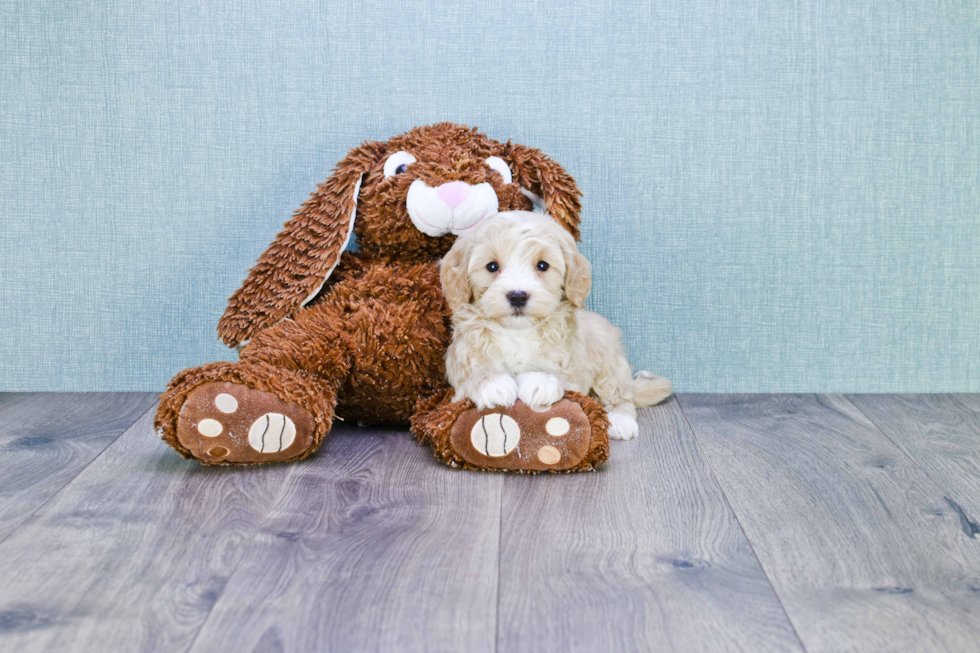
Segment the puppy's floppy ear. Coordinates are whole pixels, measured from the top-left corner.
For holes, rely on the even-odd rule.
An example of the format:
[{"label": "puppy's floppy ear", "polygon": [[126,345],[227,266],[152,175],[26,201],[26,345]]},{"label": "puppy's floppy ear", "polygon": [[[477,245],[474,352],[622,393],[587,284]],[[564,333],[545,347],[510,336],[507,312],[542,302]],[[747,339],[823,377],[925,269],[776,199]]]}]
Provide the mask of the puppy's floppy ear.
[{"label": "puppy's floppy ear", "polygon": [[576,308],[583,309],[585,300],[590,292],[592,279],[591,264],[579,251],[573,239],[569,234],[562,232],[559,237],[565,265],[564,291],[567,298]]},{"label": "puppy's floppy ear", "polygon": [[505,146],[505,154],[513,164],[516,173],[514,181],[520,184],[522,191],[528,190],[543,201],[546,212],[570,233],[576,240],[580,239],[579,227],[581,210],[580,192],[575,181],[562,166],[537,149],[518,144],[514,144],[509,141]]},{"label": "puppy's floppy ear", "polygon": [[457,239],[449,251],[443,258],[440,264],[440,277],[444,296],[451,311],[455,311],[471,301],[472,294],[467,271],[469,255],[469,249],[465,239]]},{"label": "puppy's floppy ear", "polygon": [[258,331],[273,324],[314,298],[323,286],[338,263],[352,232],[362,178],[384,153],[385,143],[368,141],[351,151],[337,166],[332,176],[323,182],[295,213],[265,252],[260,257],[241,286],[232,296],[224,314],[218,324],[219,335],[226,345],[235,346],[251,337]]}]

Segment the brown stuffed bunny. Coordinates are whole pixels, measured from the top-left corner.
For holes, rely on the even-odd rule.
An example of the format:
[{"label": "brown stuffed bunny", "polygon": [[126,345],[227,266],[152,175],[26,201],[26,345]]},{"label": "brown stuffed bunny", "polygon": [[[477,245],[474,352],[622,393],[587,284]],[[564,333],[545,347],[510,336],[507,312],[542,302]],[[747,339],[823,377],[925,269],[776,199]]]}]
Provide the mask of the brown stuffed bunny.
[{"label": "brown stuffed bunny", "polygon": [[[384,142],[368,141],[352,150],[285,225],[233,296],[217,328],[226,345],[241,347],[238,363],[216,362],[178,373],[162,397],[155,423],[162,438],[182,455],[209,464],[249,464],[298,460],[318,449],[335,418],[380,424],[412,423],[416,436],[431,443],[440,459],[455,466],[525,471],[590,469],[607,457],[606,421],[602,409],[590,399],[570,393],[547,413],[537,413],[519,403],[512,408],[477,412],[468,401],[451,404],[443,362],[449,339],[449,311],[441,292],[438,264],[458,235],[499,210],[531,209],[536,203],[578,239],[579,189],[562,167],[534,148],[492,140],[472,128],[445,123],[415,129]],[[357,234],[360,252],[343,253],[352,231]],[[495,449],[494,438],[501,434],[510,445]],[[555,423],[564,423],[562,435],[553,434]]]}]

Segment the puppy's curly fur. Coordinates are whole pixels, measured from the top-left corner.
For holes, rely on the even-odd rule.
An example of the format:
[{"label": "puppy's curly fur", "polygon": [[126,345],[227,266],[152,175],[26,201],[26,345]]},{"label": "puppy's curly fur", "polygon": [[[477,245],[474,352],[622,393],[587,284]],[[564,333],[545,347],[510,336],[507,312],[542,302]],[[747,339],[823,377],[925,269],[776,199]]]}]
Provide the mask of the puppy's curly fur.
[{"label": "puppy's curly fur", "polygon": [[580,254],[571,235],[548,217],[524,211],[499,213],[457,240],[443,261],[441,275],[444,293],[452,311],[453,337],[446,358],[447,377],[456,390],[455,400],[470,398],[479,409],[513,405],[517,399],[531,406],[548,407],[570,390],[596,397],[608,411],[610,439],[632,439],[638,432],[635,408],[655,404],[669,397],[672,391],[671,382],[643,370],[634,379],[621,343],[621,332],[601,316],[582,309],[592,283],[589,262]]}]

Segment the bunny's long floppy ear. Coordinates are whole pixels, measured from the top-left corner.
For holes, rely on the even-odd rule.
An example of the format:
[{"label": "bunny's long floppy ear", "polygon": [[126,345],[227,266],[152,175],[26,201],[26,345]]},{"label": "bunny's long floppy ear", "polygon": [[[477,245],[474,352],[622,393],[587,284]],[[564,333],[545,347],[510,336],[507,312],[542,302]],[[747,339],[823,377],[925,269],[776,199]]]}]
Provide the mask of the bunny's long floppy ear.
[{"label": "bunny's long floppy ear", "polygon": [[509,142],[505,146],[507,156],[513,164],[516,172],[514,181],[520,184],[522,192],[573,235],[576,240],[580,239],[579,227],[581,208],[580,198],[581,194],[574,179],[568,174],[562,166],[537,149]]},{"label": "bunny's long floppy ear", "polygon": [[354,149],[338,164],[332,176],[323,182],[294,214],[257,262],[241,286],[232,296],[224,314],[218,324],[218,334],[226,345],[235,346],[249,339],[258,331],[275,323],[315,297],[338,263],[351,235],[357,208],[357,199],[363,175],[368,172],[383,152],[384,144],[369,141]]}]

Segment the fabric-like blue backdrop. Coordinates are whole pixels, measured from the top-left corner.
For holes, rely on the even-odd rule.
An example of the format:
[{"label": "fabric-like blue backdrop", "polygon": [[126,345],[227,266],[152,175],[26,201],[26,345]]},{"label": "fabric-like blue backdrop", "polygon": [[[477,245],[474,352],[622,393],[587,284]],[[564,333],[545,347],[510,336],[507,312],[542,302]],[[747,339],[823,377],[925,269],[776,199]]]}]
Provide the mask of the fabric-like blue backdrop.
[{"label": "fabric-like blue backdrop", "polygon": [[417,124],[448,120],[479,126],[492,137],[540,147],[566,166],[584,190],[584,252],[593,262],[596,277],[590,305],[622,328],[634,364],[668,375],[682,391],[980,391],[980,6],[975,0],[892,2],[866,0],[587,2],[352,2],[206,0],[40,2],[23,0],[0,7],[0,276],[0,390],[158,389],[185,366],[234,357],[216,339],[215,325],[228,297],[285,220],[350,147],[367,138],[384,139]]}]

